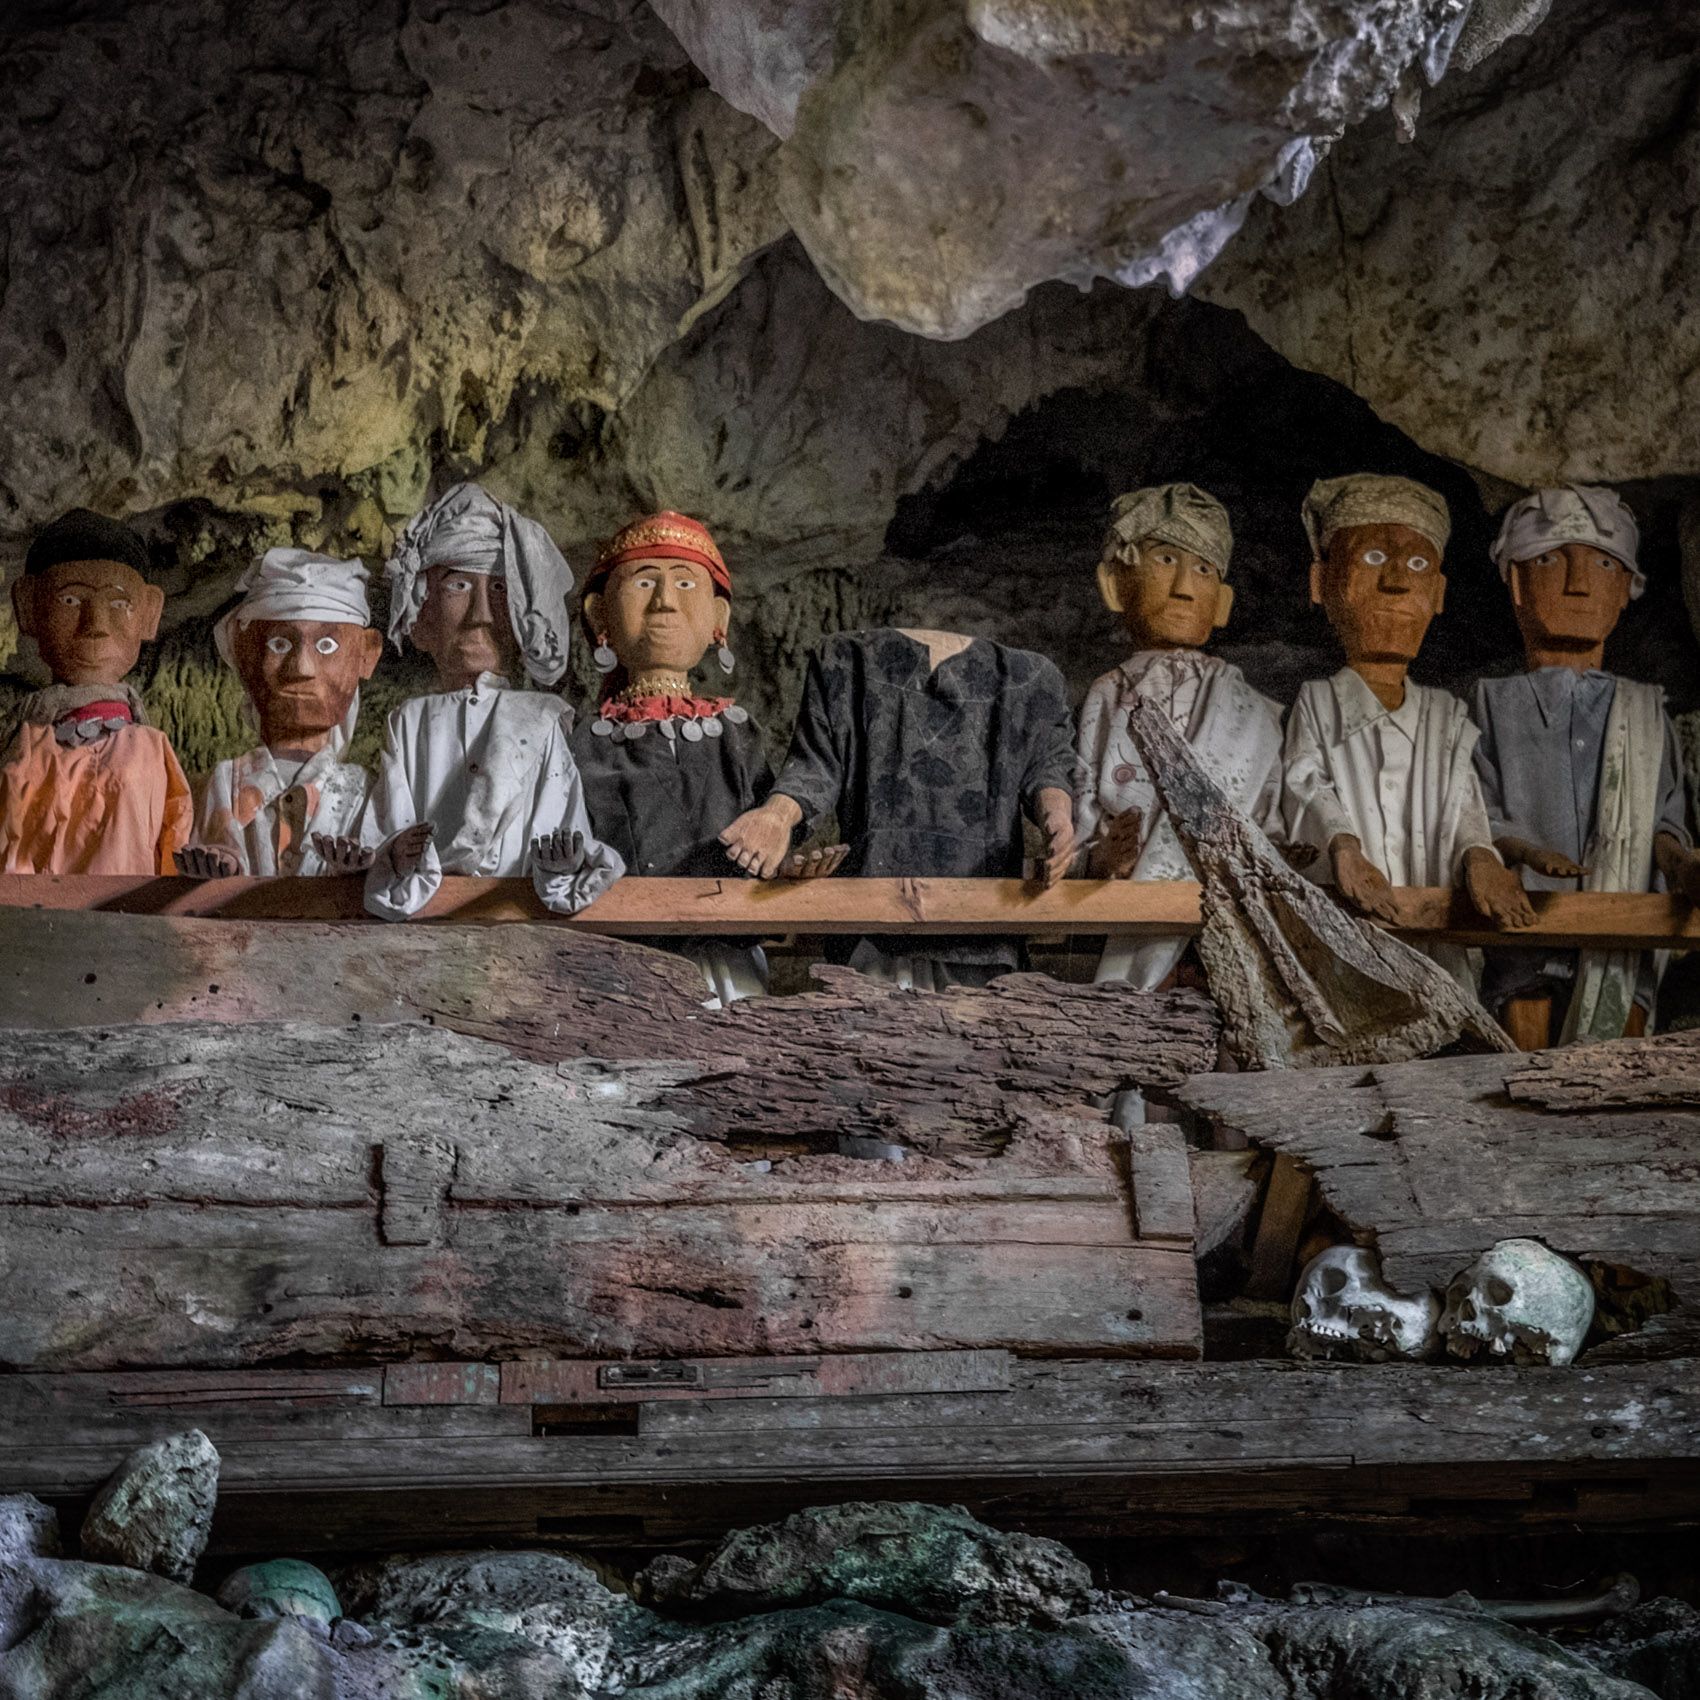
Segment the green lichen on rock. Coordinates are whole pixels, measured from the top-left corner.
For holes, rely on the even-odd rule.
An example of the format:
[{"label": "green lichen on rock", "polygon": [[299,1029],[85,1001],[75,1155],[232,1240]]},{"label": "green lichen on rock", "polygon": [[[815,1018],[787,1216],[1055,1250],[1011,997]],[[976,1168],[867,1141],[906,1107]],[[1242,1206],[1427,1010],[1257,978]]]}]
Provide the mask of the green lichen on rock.
[{"label": "green lichen on rock", "polygon": [[659,1609],[700,1611],[721,1617],[842,1598],[888,1608],[934,1622],[1057,1623],[1081,1610],[1091,1591],[1090,1571],[1061,1544],[1044,1538],[993,1530],[962,1510],[907,1502],[851,1503],[802,1511],[780,1523],[732,1533],[689,1571],[655,1565],[640,1576],[640,1591]]},{"label": "green lichen on rock", "polygon": [[302,1560],[282,1558],[243,1567],[231,1573],[220,1586],[216,1597],[219,1603],[240,1617],[259,1619],[299,1618],[328,1630],[343,1613],[334,1586],[320,1569]]}]

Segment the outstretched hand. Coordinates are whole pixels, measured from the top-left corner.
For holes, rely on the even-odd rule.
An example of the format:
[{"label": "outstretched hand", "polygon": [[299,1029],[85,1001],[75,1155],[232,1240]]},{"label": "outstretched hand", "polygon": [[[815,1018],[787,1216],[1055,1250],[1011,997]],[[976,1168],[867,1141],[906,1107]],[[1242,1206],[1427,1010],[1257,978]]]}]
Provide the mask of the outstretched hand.
[{"label": "outstretched hand", "polygon": [[173,853],[176,871],[181,875],[200,880],[235,877],[241,874],[242,868],[239,858],[226,847],[191,844]]},{"label": "outstretched hand", "polygon": [[1554,878],[1584,878],[1591,869],[1548,847],[1518,838],[1508,837],[1496,840],[1495,844],[1508,868],[1526,866],[1544,876]]},{"label": "outstretched hand", "polygon": [[770,879],[780,872],[789,852],[793,830],[802,818],[802,811],[793,799],[776,793],[765,802],[739,816],[718,835],[730,858],[744,873],[762,879]]},{"label": "outstretched hand", "polygon": [[1089,852],[1088,869],[1093,877],[1103,879],[1124,879],[1130,877],[1137,866],[1146,836],[1144,813],[1137,808],[1130,808],[1107,818]]},{"label": "outstretched hand", "polygon": [[829,877],[841,867],[848,854],[849,845],[841,843],[822,848],[818,847],[807,852],[797,851],[786,856],[779,867],[778,878],[800,880]]},{"label": "outstretched hand", "polygon": [[429,822],[420,822],[412,825],[395,834],[383,848],[396,878],[404,879],[416,874],[422,864],[425,851],[434,836],[434,826]]},{"label": "outstretched hand", "polygon": [[375,849],[351,837],[313,833],[310,840],[324,865],[326,873],[332,875],[360,875],[365,873],[375,859]]},{"label": "outstretched hand", "polygon": [[1497,927],[1507,929],[1531,926],[1535,919],[1534,908],[1515,869],[1505,866],[1487,847],[1475,846],[1465,853],[1463,867],[1466,888],[1471,901],[1476,910]]},{"label": "outstretched hand", "polygon": [[533,864],[548,875],[569,875],[581,871],[587,860],[586,840],[584,833],[561,827],[549,834],[532,839],[530,849]]},{"label": "outstretched hand", "polygon": [[1341,834],[1330,843],[1335,885],[1347,905],[1372,918],[1388,924],[1396,923],[1400,918],[1393,887],[1387,877],[1363,852],[1356,836]]}]

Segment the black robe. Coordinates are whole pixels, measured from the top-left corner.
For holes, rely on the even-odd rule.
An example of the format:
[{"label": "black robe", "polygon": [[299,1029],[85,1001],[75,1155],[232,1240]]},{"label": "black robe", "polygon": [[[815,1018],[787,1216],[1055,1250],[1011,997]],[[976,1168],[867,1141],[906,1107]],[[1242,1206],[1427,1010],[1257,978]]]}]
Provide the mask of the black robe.
[{"label": "black robe", "polygon": [[[682,721],[672,721],[675,737],[668,739],[657,722],[646,722],[644,734],[636,739],[596,734],[594,717],[576,726],[569,744],[583,784],[586,804],[595,833],[624,858],[629,876],[747,878],[719,842],[718,833],[742,813],[765,800],[773,780],[759,727],[745,715],[736,721],[721,715],[720,734],[693,741],[677,734]],[[689,949],[700,942],[686,937],[644,940],[658,948]],[[749,947],[752,939],[726,938],[713,941],[727,948]]]},{"label": "black robe", "polygon": [[[834,811],[849,852],[842,871],[846,876],[1021,877],[1024,872],[1024,815],[1033,811],[1039,791],[1052,787],[1071,794],[1075,759],[1073,722],[1062,676],[1046,657],[979,638],[933,670],[926,646],[892,628],[829,637],[811,656],[790,752],[773,789],[797,801],[810,831]],[[1025,960],[1019,942],[1003,938],[883,935],[867,941],[884,955],[916,955],[947,963],[1015,968]],[[835,959],[847,959],[856,941],[845,939],[828,950]]]}]

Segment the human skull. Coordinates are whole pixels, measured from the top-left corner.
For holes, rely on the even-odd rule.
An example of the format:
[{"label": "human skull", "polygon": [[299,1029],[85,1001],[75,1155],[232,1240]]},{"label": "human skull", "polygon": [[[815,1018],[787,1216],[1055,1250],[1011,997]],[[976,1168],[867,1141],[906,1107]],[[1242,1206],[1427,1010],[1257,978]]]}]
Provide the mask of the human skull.
[{"label": "human skull", "polygon": [[1427,1288],[1417,1295],[1401,1295],[1385,1284],[1377,1255],[1368,1249],[1349,1245],[1328,1248],[1312,1259],[1303,1272],[1291,1305],[1292,1326],[1287,1341],[1289,1353],[1304,1358],[1347,1356],[1365,1361],[1418,1360],[1429,1354],[1437,1343],[1438,1300]]},{"label": "human skull", "polygon": [[1511,1358],[1516,1364],[1571,1364],[1587,1335],[1596,1307],[1590,1280],[1570,1261],[1534,1239],[1501,1240],[1449,1284],[1441,1328],[1451,1355],[1473,1359],[1485,1350],[1495,1358]]}]

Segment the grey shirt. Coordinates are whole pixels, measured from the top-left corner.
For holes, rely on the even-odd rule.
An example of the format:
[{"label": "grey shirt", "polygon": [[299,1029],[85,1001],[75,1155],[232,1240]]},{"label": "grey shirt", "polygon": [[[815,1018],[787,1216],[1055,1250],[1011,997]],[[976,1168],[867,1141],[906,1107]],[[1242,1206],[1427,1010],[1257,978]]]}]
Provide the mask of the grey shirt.
[{"label": "grey shirt", "polygon": [[[1616,689],[1616,678],[1604,671],[1549,667],[1510,677],[1480,681],[1475,687],[1473,713],[1481,732],[1474,758],[1495,839],[1510,835],[1552,849],[1586,866],[1592,841],[1606,726]],[[1491,1009],[1511,997],[1537,990],[1545,980],[1568,980],[1575,974],[1575,952],[1506,950],[1489,952],[1482,994]],[[1666,716],[1660,771],[1658,817],[1653,833],[1669,832],[1686,845],[1691,843],[1681,765],[1674,730]],[[1579,890],[1581,881],[1544,876],[1524,867],[1522,880],[1530,890]],[[1643,958],[1634,1001],[1651,1009],[1656,983],[1650,957]],[[1643,890],[1663,889],[1663,881],[1650,863]]]}]

